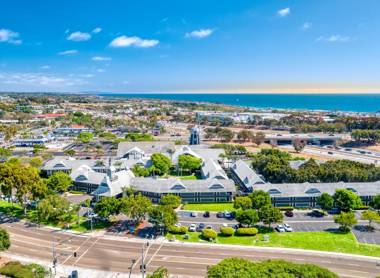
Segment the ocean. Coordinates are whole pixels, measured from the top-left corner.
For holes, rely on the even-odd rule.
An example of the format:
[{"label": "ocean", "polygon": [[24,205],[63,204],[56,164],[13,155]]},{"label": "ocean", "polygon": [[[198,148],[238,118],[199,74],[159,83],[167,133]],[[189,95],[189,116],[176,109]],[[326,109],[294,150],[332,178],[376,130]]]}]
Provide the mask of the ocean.
[{"label": "ocean", "polygon": [[323,110],[334,111],[370,112],[375,112],[380,111],[380,94],[211,94],[207,93],[203,94],[172,93],[168,94],[162,93],[101,93],[97,96],[108,97],[137,98],[170,100],[177,101],[183,101],[206,102],[254,108],[266,108],[289,109]]}]

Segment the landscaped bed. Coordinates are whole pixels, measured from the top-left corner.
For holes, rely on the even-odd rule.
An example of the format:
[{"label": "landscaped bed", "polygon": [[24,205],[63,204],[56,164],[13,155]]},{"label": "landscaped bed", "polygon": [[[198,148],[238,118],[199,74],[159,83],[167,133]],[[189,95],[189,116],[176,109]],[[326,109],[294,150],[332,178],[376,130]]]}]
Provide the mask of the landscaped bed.
[{"label": "landscaped bed", "polygon": [[[256,236],[236,236],[226,237],[219,235],[216,240],[216,243],[225,244],[233,244],[257,246],[270,247],[296,248],[301,249],[336,252],[355,254],[370,256],[380,257],[380,246],[369,244],[363,244],[358,242],[352,233],[344,233],[323,231],[321,232],[303,232],[281,233],[275,233],[259,234]],[[201,238],[201,233],[193,232],[187,232],[188,239],[184,239],[184,235],[173,235],[169,234],[168,237],[174,237],[178,240],[192,242],[209,242]],[[269,235],[269,242],[264,241],[264,235]]]}]

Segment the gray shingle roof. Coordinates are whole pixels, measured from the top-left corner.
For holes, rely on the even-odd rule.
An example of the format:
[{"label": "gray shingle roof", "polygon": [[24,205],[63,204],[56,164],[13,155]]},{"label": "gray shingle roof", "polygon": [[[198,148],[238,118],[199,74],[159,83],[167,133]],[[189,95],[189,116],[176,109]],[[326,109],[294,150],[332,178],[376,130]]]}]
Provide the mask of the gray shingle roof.
[{"label": "gray shingle roof", "polygon": [[208,192],[235,192],[235,186],[232,180],[209,179],[199,180],[180,180],[173,178],[166,179],[154,178],[147,178],[137,177],[131,179],[131,186],[136,189],[140,191],[150,192],[157,193],[185,193]]},{"label": "gray shingle roof", "polygon": [[162,154],[168,153],[169,148],[170,149],[174,150],[175,145],[174,142],[168,141],[154,141],[152,142],[120,142],[118,146],[117,155],[117,157],[123,157],[127,152],[135,147],[136,147],[141,150],[148,156],[154,153],[164,153]]},{"label": "gray shingle roof", "polygon": [[220,165],[215,161],[212,159],[205,159],[202,165],[201,172],[202,170],[202,175],[207,178],[215,178],[228,179],[227,175]]},{"label": "gray shingle roof", "polygon": [[251,168],[247,164],[247,163],[241,160],[237,160],[232,166],[231,169],[240,180],[245,186],[245,187],[250,188],[254,187],[256,184],[260,184],[265,183],[261,177]]}]

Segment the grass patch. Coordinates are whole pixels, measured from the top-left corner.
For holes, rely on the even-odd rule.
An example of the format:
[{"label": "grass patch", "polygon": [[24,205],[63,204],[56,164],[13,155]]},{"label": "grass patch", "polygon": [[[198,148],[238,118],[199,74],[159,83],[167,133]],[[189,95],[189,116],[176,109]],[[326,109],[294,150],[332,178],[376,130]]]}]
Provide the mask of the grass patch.
[{"label": "grass patch", "polygon": [[197,203],[195,204],[186,204],[183,206],[183,210],[200,211],[205,211],[216,212],[228,210],[228,211],[232,211],[236,210],[233,207],[233,203]]},{"label": "grass patch", "polygon": [[[257,246],[272,247],[294,248],[301,249],[345,253],[369,256],[380,257],[380,246],[372,244],[364,244],[357,241],[353,233],[344,233],[323,231],[321,232],[303,232],[281,233],[268,233],[269,237],[269,242],[263,242],[264,233],[256,236],[237,236],[225,237],[218,235],[216,242],[222,244],[231,244]],[[178,240],[192,242],[208,242],[201,238],[201,234],[196,232],[189,232],[187,241],[183,235],[170,235],[169,237],[174,237]]]}]

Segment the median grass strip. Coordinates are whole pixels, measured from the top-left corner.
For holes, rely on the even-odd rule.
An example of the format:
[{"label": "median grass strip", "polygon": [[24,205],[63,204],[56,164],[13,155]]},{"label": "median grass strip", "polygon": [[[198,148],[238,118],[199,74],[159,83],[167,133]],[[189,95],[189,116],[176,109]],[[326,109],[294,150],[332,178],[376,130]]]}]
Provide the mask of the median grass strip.
[{"label": "median grass strip", "polygon": [[207,211],[214,212],[225,211],[225,210],[229,211],[233,211],[235,210],[233,207],[233,203],[198,203],[194,204],[186,204],[183,206],[183,210],[198,211]]},{"label": "median grass strip", "polygon": [[[380,257],[380,246],[376,245],[359,243],[352,233],[344,233],[323,231],[321,232],[303,232],[281,233],[275,233],[261,234],[252,237],[246,236],[237,236],[225,237],[218,235],[216,242],[222,244],[232,244],[258,246],[269,247],[274,247],[293,248],[311,250],[336,252],[354,254],[369,256]],[[169,235],[169,237],[174,237],[178,240],[192,242],[209,242],[201,238],[200,233],[194,232],[188,232],[188,239],[184,239],[184,235]],[[269,242],[264,242],[264,235],[269,235]]]}]

